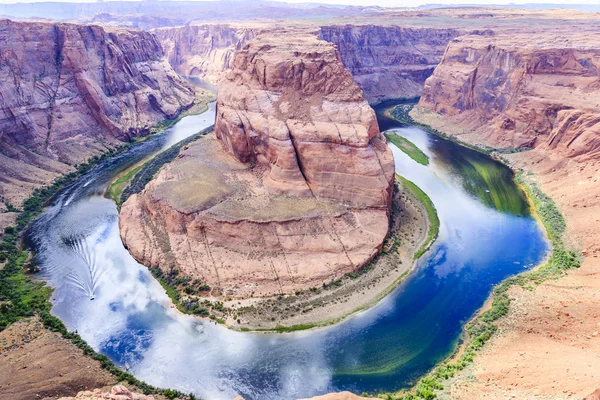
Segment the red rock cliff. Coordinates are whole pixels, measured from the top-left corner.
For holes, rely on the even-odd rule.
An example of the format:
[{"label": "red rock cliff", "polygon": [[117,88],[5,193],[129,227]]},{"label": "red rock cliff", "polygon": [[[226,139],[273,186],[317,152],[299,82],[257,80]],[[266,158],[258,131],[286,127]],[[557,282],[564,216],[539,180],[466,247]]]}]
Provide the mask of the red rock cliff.
[{"label": "red rock cliff", "polygon": [[121,141],[147,133],[151,127],[161,120],[177,115],[181,109],[191,105],[194,99],[194,91],[165,63],[160,43],[152,34],[140,31],[120,30],[106,30],[98,26],[50,23],[30,23],[1,20],[0,26],[0,174],[2,183],[0,194],[16,205],[36,187],[48,183],[59,174],[71,170],[70,165],[82,162],[92,155],[98,154]]},{"label": "red rock cliff", "polygon": [[363,98],[362,92],[341,62],[339,54],[333,45],[310,35],[289,38],[264,34],[236,54],[232,70],[219,86],[215,132],[225,149],[242,162],[256,162],[269,170],[265,175],[265,186],[274,193],[304,197],[313,196],[319,198],[346,201],[360,206],[389,207],[394,168],[391,153],[379,131],[374,112]]},{"label": "red rock cliff", "polygon": [[460,34],[460,30],[444,28],[408,28],[397,26],[358,25],[333,25],[321,27],[321,38],[337,45],[343,62],[354,77],[358,85],[364,92],[366,99],[371,102],[388,98],[412,98],[420,95],[425,81],[431,74],[439,62],[449,41]]},{"label": "red rock cliff", "polygon": [[450,43],[440,64],[427,82],[419,105],[424,108],[446,116],[468,129],[476,130],[486,142],[498,147],[543,147],[560,156],[594,158],[600,157],[600,51],[592,36],[567,36],[534,37],[526,35],[466,36],[454,40]]},{"label": "red rock cliff", "polygon": [[210,82],[216,84],[225,73],[230,69],[235,52],[240,49],[250,40],[265,29],[237,27],[225,24],[209,24],[157,29],[152,32],[159,38],[167,56],[169,62],[175,71],[183,75],[197,76]]}]

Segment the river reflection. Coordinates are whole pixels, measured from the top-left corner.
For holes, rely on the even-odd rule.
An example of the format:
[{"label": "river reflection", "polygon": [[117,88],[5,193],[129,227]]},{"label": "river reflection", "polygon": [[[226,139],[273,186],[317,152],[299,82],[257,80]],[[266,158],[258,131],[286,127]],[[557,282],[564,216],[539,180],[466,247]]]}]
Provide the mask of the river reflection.
[{"label": "river reflection", "polygon": [[[505,210],[479,196],[465,184],[466,177],[444,155],[444,151],[459,154],[458,161],[469,162],[472,152],[413,127],[401,127],[387,120],[387,127],[406,137],[431,157],[430,166],[419,165],[393,146],[397,171],[423,189],[436,205],[441,222],[439,238],[402,285],[373,308],[331,327],[288,334],[267,334],[234,332],[208,321],[177,313],[163,290],[146,268],[135,261],[121,243],[118,230],[118,215],[115,203],[101,196],[105,187],[119,171],[177,137],[179,141],[212,124],[215,113],[212,107],[207,114],[185,118],[153,144],[151,139],[129,154],[107,162],[62,192],[32,227],[29,237],[38,252],[44,278],[55,287],[52,312],[83,337],[93,347],[150,384],[192,392],[205,399],[232,399],[237,393],[248,399],[288,399],[311,396],[334,390],[351,390],[358,393],[396,390],[407,386],[451,352],[459,337],[463,325],[483,303],[494,284],[539,262],[548,249],[535,221],[524,211]],[[486,159],[494,170],[484,191],[500,188],[521,201],[522,195],[511,180],[512,175],[499,164]]]}]

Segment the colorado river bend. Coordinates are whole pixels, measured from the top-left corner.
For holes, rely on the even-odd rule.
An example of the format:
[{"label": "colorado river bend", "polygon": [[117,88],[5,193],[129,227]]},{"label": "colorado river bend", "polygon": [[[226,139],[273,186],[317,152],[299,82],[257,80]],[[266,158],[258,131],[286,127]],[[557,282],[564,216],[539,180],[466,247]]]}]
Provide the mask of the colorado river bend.
[{"label": "colorado river bend", "polygon": [[[397,172],[417,185],[430,196],[439,213],[440,231],[438,239],[400,286],[374,307],[330,327],[289,334],[236,332],[202,319],[178,313],[160,285],[145,267],[135,261],[121,243],[118,226],[118,214],[115,202],[102,196],[107,186],[116,175],[148,154],[188,137],[213,124],[215,110],[213,104],[205,114],[184,118],[170,129],[141,143],[128,152],[106,161],[62,191],[30,228],[28,237],[38,256],[42,278],[56,288],[52,297],[53,312],[71,330],[75,330],[96,350],[110,357],[114,362],[150,384],[194,393],[205,399],[231,399],[239,394],[248,399],[291,399],[342,390],[350,390],[356,393],[398,390],[409,385],[454,350],[465,322],[481,307],[494,285],[509,276],[533,267],[541,261],[548,249],[542,233],[529,211],[526,199],[515,184],[510,170],[486,156],[430,134],[415,127],[404,126],[379,114],[380,127],[407,138],[431,158],[428,166],[420,165],[392,145]],[[378,107],[381,112],[389,103]]]}]

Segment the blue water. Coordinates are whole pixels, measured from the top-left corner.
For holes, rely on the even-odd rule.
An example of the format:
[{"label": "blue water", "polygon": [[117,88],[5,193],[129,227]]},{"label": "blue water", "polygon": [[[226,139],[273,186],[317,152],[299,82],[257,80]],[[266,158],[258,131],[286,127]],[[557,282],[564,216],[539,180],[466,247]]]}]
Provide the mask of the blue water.
[{"label": "blue water", "polygon": [[[314,330],[287,334],[269,334],[234,332],[208,321],[177,313],[164,291],[147,270],[131,257],[120,241],[117,209],[113,202],[103,197],[103,189],[116,173],[139,158],[140,154],[101,166],[61,193],[31,229],[30,236],[39,255],[43,278],[56,288],[52,299],[53,311],[70,329],[75,330],[93,347],[150,384],[193,392],[206,399],[230,399],[239,394],[248,399],[289,399],[311,396],[337,390],[350,390],[357,393],[396,390],[408,386],[454,350],[465,322],[481,307],[494,285],[509,276],[530,268],[542,260],[548,248],[536,222],[524,211],[501,210],[485,199],[486,190],[501,190],[525,203],[508,170],[486,157],[431,135],[415,127],[403,127],[389,121],[381,121],[382,125],[409,139],[430,156],[430,164],[422,167],[392,145],[398,172],[421,187],[431,198],[437,208],[441,224],[439,238],[400,286],[374,307],[333,326]],[[209,125],[214,114],[184,119],[165,135],[161,143],[171,143],[174,136],[183,139]],[[488,168],[499,168],[491,176],[499,182],[460,175],[465,169],[456,163],[480,163],[483,156]],[[97,270],[96,279],[85,277]],[[73,247],[73,238],[77,238],[77,252]]]}]

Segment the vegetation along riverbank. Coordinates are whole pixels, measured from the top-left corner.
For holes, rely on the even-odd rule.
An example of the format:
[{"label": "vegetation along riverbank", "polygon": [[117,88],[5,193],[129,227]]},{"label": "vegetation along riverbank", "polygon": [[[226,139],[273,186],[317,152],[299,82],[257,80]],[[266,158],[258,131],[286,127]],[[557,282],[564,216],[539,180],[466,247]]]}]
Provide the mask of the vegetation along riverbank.
[{"label": "vegetation along riverbank", "polygon": [[[146,394],[157,394],[169,399],[180,398],[194,399],[194,395],[188,395],[174,390],[157,388],[147,384],[115,366],[109,358],[96,352],[76,333],[68,331],[64,324],[50,313],[52,305],[49,301],[52,291],[45,283],[35,280],[35,274],[39,269],[33,255],[21,244],[21,239],[29,224],[43,211],[43,207],[61,190],[92,170],[95,166],[112,157],[130,150],[136,143],[125,143],[117,148],[111,149],[102,155],[93,157],[86,163],[79,165],[77,171],[65,175],[55,180],[52,185],[35,190],[32,196],[25,200],[21,210],[14,208],[18,213],[15,226],[5,227],[0,245],[0,331],[4,331],[17,321],[36,317],[47,331],[57,333],[64,339],[79,348],[84,356],[98,362],[100,366],[114,377],[114,382],[126,382]],[[68,394],[68,387],[56,389],[57,393]]]},{"label": "vegetation along riverbank", "polygon": [[[474,357],[492,337],[497,331],[497,320],[509,314],[511,301],[508,293],[511,287],[517,286],[531,290],[543,282],[563,276],[570,270],[580,267],[581,261],[581,255],[565,241],[566,223],[563,216],[553,200],[541,190],[539,186],[523,171],[517,171],[516,179],[518,184],[524,189],[532,203],[536,216],[542,224],[552,245],[552,253],[544,264],[534,269],[509,278],[497,285],[491,295],[491,305],[485,308],[470,321],[465,327],[465,336],[467,341],[459,355],[448,359],[437,366],[430,373],[418,380],[412,390],[381,394],[380,398],[397,400],[420,399],[435,399],[445,387],[446,382],[458,372],[463,370],[472,362]],[[413,121],[409,114],[412,105],[401,105],[392,110],[392,115],[404,122],[414,124],[444,138],[448,138],[444,134],[424,124]],[[467,145],[468,147],[487,154],[492,154],[493,150]],[[454,141],[462,145],[463,143],[455,139]]]},{"label": "vegetation along riverbank", "polygon": [[422,165],[429,165],[429,157],[423,152],[415,145],[407,139],[401,136],[391,133],[385,133],[384,136],[391,142],[395,145],[403,152],[413,159],[413,160]]},{"label": "vegetation along riverbank", "polygon": [[163,286],[179,311],[210,318],[231,328],[243,331],[257,331],[290,332],[334,324],[351,315],[374,305],[398,286],[414,266],[414,262],[431,244],[437,235],[439,221],[430,199],[413,183],[397,177],[393,196],[390,232],[380,253],[366,266],[357,271],[306,290],[298,290],[293,294],[268,297],[252,297],[244,300],[212,296],[211,288],[199,281],[195,281],[181,276],[175,268],[168,275],[157,268],[149,268]]}]

